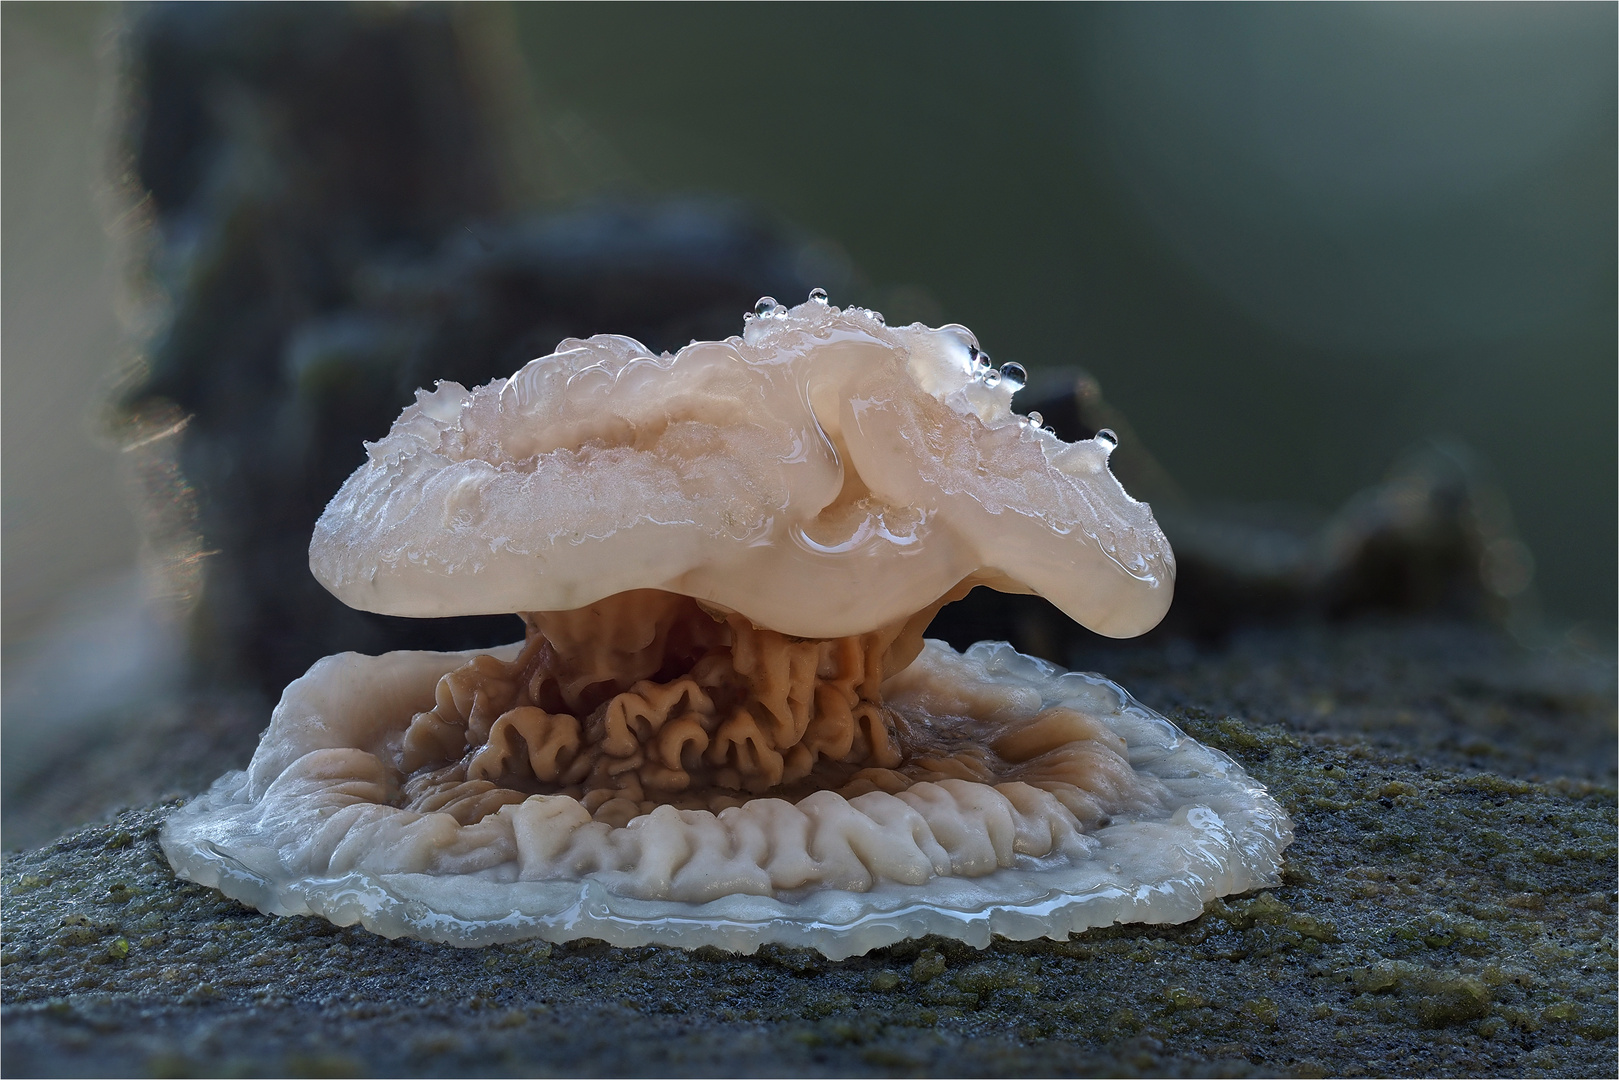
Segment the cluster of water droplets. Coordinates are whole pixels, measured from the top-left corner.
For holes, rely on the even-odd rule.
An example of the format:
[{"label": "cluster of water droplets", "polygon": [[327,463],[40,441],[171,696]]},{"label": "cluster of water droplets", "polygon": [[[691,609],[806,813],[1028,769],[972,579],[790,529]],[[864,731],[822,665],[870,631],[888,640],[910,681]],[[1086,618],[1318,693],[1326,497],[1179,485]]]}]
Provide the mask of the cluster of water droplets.
[{"label": "cluster of water droplets", "polygon": [[[957,324],[950,324],[939,329],[957,334],[968,348],[973,379],[986,388],[1006,387],[1013,395],[1024,389],[1028,381],[1027,368],[1016,362],[1009,362],[996,367],[988,353],[979,348],[975,338],[967,328]],[[744,324],[752,324],[759,320],[781,318],[788,314],[788,308],[770,295],[759,297],[753,310],[744,314]],[[1022,420],[1032,428],[1054,434],[1056,429],[1045,423],[1043,415],[1038,410],[1031,410]],[[1112,429],[1103,428],[1093,437],[1105,444],[1109,452],[1118,445],[1118,437]],[[829,305],[828,293],[823,287],[810,289],[808,302],[823,306]],[[881,325],[886,324],[881,312],[852,306],[848,313],[865,315]]]},{"label": "cluster of water droplets", "polygon": [[[1026,386],[1028,379],[1027,370],[1020,364],[1012,361],[995,368],[988,353],[978,348],[976,342],[965,328],[953,324],[947,329],[958,330],[967,340],[974,378],[987,388],[994,388],[1004,383],[1014,395]],[[1032,409],[1022,420],[1031,428],[1052,434],[1056,433],[1053,426],[1046,424],[1042,413]],[[1104,427],[1096,433],[1095,438],[1105,444],[1109,452],[1118,445],[1119,439],[1113,430]]]},{"label": "cluster of water droplets", "polygon": [[759,298],[752,311],[744,314],[744,323],[750,323],[757,319],[764,319],[781,317],[787,314],[787,308],[773,297],[767,295]]},{"label": "cluster of water droplets", "polygon": [[993,363],[989,354],[979,348],[969,332],[958,324],[952,324],[944,329],[956,331],[966,340],[974,379],[986,387],[994,388],[1004,384],[1014,394],[1024,388],[1027,382],[1027,371],[1021,364],[1010,362],[997,367]]},{"label": "cluster of water droplets", "polygon": [[[785,317],[788,313],[788,308],[773,297],[767,295],[759,298],[752,311],[744,313],[744,325],[752,325],[759,321]],[[880,326],[887,324],[882,313],[872,309],[852,306],[843,310],[847,314],[865,317]],[[824,307],[829,305],[828,292],[823,288],[818,287],[810,290],[808,297],[809,302]]]}]

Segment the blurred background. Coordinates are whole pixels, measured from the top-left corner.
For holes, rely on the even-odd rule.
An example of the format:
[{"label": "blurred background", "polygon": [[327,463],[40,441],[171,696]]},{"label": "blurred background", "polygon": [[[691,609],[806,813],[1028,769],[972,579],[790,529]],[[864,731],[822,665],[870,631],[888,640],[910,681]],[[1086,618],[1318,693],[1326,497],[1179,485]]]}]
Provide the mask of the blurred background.
[{"label": "blurred background", "polygon": [[[104,786],[132,799],[130,743],[192,741],[153,786],[198,787],[261,729],[278,687],[330,650],[491,643],[513,636],[514,621],[414,624],[351,613],[323,594],[302,565],[313,517],[420,384],[504,376],[566,335],[630,332],[658,349],[733,332],[762,293],[795,303],[814,285],[901,322],[965,322],[994,356],[1032,373],[1021,399],[1073,439],[1110,425],[1124,437],[1114,463],[1132,492],[1153,502],[1182,562],[1177,608],[1158,637],[1212,648],[1249,623],[1440,615],[1497,624],[1534,649],[1610,658],[1616,617],[1616,8],[1605,4],[720,6],[472,5],[64,5],[3,4],[3,654],[6,845],[35,841],[94,801],[48,794],[64,755],[110,746]],[[993,636],[1083,667],[1098,646],[1037,605],[976,596],[940,620],[951,640]]]}]

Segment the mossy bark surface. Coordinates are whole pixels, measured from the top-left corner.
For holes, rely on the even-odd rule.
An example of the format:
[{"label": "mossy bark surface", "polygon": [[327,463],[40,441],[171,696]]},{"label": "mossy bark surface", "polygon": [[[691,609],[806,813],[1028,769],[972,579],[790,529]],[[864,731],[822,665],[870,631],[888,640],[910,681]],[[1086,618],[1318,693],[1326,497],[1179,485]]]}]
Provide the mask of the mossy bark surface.
[{"label": "mossy bark surface", "polygon": [[833,964],[810,952],[768,948],[757,955],[538,943],[470,950],[385,939],[311,918],[269,918],[172,876],[155,843],[167,804],[134,809],[4,861],[3,1067],[9,1075],[822,1075],[1612,1075],[1615,1070],[1615,818],[1612,663],[1521,650],[1474,627],[1387,624],[1251,635],[1212,653],[1181,646],[1112,651],[1095,663],[1198,738],[1232,753],[1286,805],[1298,829],[1281,888],[1212,903],[1199,920],[1174,927],[1118,926],[1062,941],[998,942],[984,951],[929,938]]}]

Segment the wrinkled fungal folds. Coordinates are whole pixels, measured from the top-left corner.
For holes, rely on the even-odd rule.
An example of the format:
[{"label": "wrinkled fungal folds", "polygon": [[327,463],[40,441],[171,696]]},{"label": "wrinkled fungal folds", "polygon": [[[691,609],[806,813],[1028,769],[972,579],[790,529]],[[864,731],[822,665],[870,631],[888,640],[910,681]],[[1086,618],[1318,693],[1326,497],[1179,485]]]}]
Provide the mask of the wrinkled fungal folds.
[{"label": "wrinkled fungal folds", "polygon": [[1018,372],[996,372],[965,328],[887,327],[876,313],[812,301],[790,310],[765,300],[740,337],[657,356],[627,337],[571,339],[510,377],[470,391],[450,383],[419,395],[328,506],[311,541],[311,570],[342,600],[370,611],[415,616],[521,612],[525,640],[487,653],[328,657],[288,689],[251,764],[172,817],[163,844],[178,871],[271,912],[316,912],[381,931],[470,944],[536,935],[753,949],[767,940],[812,945],[836,957],[925,931],[985,942],[989,933],[1060,935],[1101,922],[1192,918],[1207,898],[1271,881],[1290,833],[1285,814],[1228,759],[1195,743],[1098,676],[1072,675],[991,644],[959,654],[922,636],[937,609],[977,586],[1038,593],[1097,632],[1121,637],[1151,628],[1169,604],[1174,560],[1147,507],[1129,498],[1106,467],[1111,437],[1068,444],[1010,409]]}]

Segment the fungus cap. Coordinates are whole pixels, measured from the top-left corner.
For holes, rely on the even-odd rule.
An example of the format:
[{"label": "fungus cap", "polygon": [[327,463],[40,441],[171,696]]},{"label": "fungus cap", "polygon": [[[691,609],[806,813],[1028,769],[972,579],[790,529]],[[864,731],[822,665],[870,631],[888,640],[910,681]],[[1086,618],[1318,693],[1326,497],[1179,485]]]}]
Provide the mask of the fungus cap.
[{"label": "fungus cap", "polygon": [[608,335],[563,341],[555,352],[474,391],[447,381],[419,394],[333,499],[316,527],[309,556],[316,578],[348,605],[379,613],[420,617],[575,609],[628,590],[654,588],[690,596],[740,613],[761,626],[808,639],[860,634],[923,610],[967,578],[1007,591],[1038,593],[1096,632],[1123,638],[1156,625],[1171,601],[1174,558],[1148,507],[1130,497],[1107,468],[1112,442],[1102,437],[1069,444],[1010,410],[1017,379],[998,377],[964,327],[887,327],[876,313],[812,300],[789,311],[778,305],[751,319],[742,335],[657,356],[634,339]]}]

